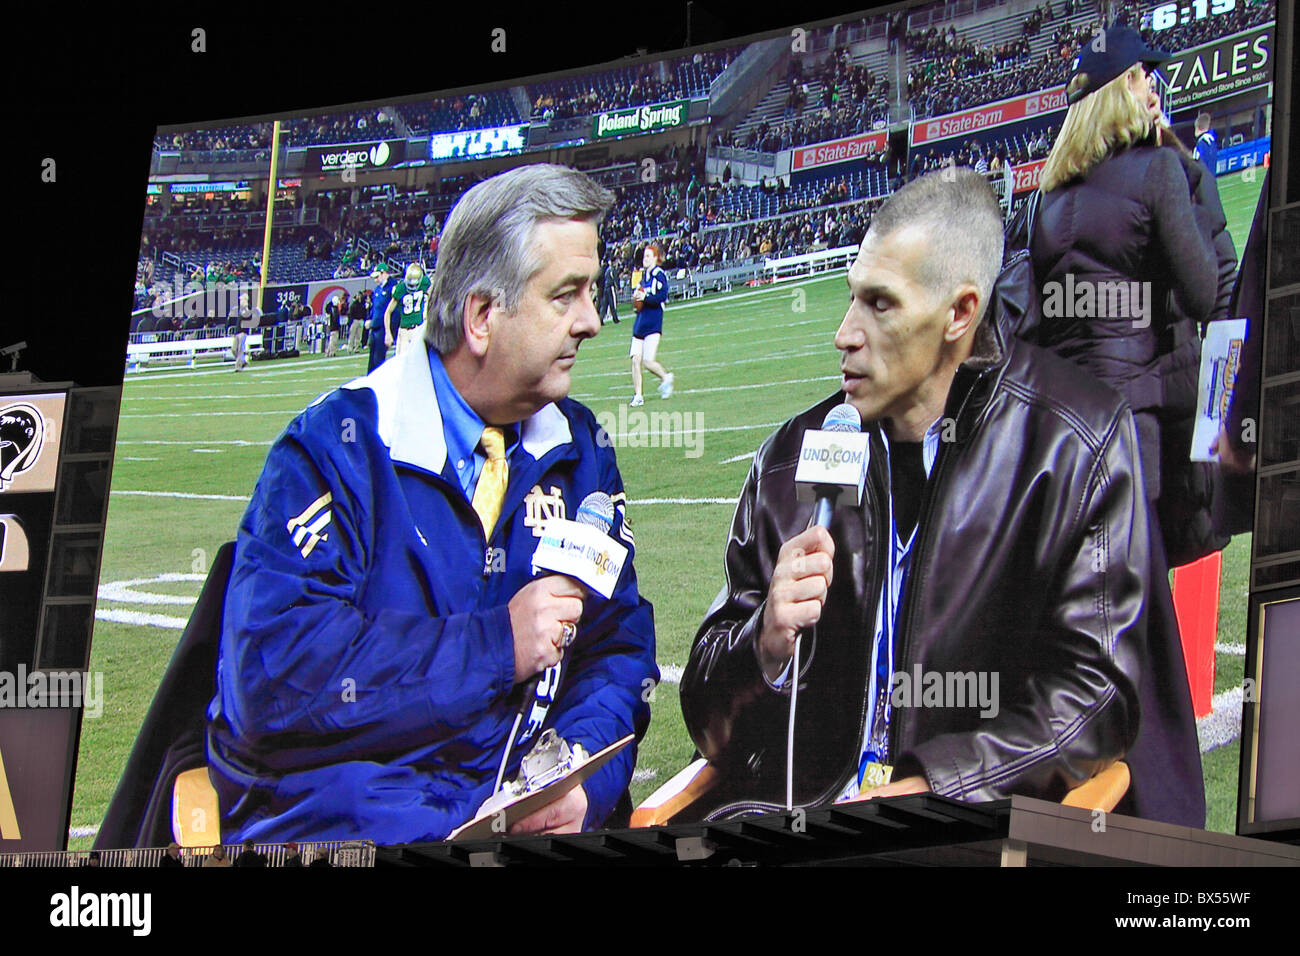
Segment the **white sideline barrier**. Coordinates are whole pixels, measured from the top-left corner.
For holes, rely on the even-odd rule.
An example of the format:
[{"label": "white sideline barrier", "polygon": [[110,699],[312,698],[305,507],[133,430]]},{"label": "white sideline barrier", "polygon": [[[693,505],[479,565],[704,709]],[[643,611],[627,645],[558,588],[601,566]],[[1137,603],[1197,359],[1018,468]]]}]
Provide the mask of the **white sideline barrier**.
[{"label": "white sideline barrier", "polygon": [[[221,358],[233,352],[234,334],[228,333],[203,338],[203,329],[195,337],[186,338],[195,333],[177,332],[153,333],[135,333],[130,337],[140,341],[129,341],[127,348],[127,366],[128,372],[150,362],[184,362],[193,367],[197,358]],[[245,344],[245,354],[250,357],[266,348],[265,329],[249,332]],[[296,326],[285,333],[292,336],[293,346],[297,345],[299,331]],[[158,340],[155,336],[166,336],[166,340]]]},{"label": "white sideline barrier", "polygon": [[799,278],[819,272],[823,272],[841,265],[846,268],[850,265],[857,255],[859,246],[844,246],[795,256],[775,259],[765,259],[763,269],[765,274],[770,273],[773,281]]}]

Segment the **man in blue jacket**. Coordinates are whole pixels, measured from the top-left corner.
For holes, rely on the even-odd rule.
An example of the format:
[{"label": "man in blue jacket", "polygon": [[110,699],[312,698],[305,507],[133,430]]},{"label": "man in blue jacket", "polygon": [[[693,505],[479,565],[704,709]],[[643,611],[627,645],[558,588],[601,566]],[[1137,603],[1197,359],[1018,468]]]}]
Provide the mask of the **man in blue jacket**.
[{"label": "man in blue jacket", "polygon": [[373,294],[368,322],[370,333],[370,354],[367,375],[379,367],[387,358],[388,349],[384,326],[384,318],[397,282],[391,275],[390,268],[387,262],[382,261],[376,265],[372,275],[376,282]]},{"label": "man in blue jacket", "polygon": [[[624,493],[613,450],[589,410],[566,397],[579,346],[601,328],[590,292],[598,270],[597,227],[613,196],[581,174],[558,166],[531,165],[496,176],[465,193],[448,219],[427,314],[425,342],[318,400],[291,424],[272,449],[240,529],[226,600],[215,697],[209,708],[208,760],[220,800],[223,841],[370,838],[381,844],[437,840],[471,818],[493,790],[499,767],[509,780],[544,727],[593,753],[629,734],[643,735],[649,719],[646,690],[656,679],[652,607],[638,595]],[[592,492],[608,493],[616,508],[611,532],[630,552],[612,597],[606,600],[563,575],[534,576],[530,565],[545,518],[572,517]],[[511,832],[572,832],[604,825],[623,801],[636,759],[630,746],[568,795],[516,824]]]}]

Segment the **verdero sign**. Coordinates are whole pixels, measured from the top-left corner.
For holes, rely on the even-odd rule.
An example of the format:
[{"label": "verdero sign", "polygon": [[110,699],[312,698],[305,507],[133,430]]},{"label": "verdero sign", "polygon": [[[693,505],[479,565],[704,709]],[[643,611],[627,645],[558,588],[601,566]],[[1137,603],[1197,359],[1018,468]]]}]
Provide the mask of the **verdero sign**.
[{"label": "verdero sign", "polygon": [[307,166],[310,171],[329,172],[333,170],[383,168],[404,159],[405,140],[392,140],[309,148]]},{"label": "verdero sign", "polygon": [[875,133],[867,133],[797,148],[792,158],[791,171],[797,171],[862,158],[883,151],[887,141],[887,133],[883,131]]},{"label": "verdero sign", "polygon": [[1067,107],[1065,91],[1062,86],[915,123],[911,130],[911,145],[916,146],[1059,111]]}]

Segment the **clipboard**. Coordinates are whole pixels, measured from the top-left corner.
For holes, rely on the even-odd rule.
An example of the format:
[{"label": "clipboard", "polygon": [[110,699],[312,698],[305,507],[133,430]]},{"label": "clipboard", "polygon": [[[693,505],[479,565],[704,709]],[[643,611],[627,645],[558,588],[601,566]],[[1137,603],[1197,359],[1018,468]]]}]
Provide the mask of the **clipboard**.
[{"label": "clipboard", "polygon": [[[488,839],[505,835],[513,824],[566,795],[607,763],[611,758],[634,740],[634,735],[628,735],[592,755],[581,766],[538,790],[523,794],[487,813],[481,813],[449,834],[447,841],[475,839]],[[499,824],[493,830],[493,824],[501,813],[505,813],[504,828]]]}]

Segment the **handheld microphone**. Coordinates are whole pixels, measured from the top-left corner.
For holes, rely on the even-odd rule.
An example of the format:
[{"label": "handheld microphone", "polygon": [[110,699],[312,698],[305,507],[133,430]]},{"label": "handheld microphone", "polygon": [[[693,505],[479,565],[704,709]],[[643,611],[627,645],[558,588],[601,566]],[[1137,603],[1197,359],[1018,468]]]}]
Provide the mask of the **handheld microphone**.
[{"label": "handheld microphone", "polygon": [[[869,437],[862,432],[861,414],[850,403],[841,403],[830,410],[825,417],[821,429],[805,431],[795,476],[797,500],[815,502],[810,526],[829,527],[835,504],[846,503],[856,506],[861,503],[869,457]],[[787,731],[786,766],[786,810],[793,810],[793,766],[794,734],[799,680],[802,634],[796,634],[790,673],[790,702]]]},{"label": "handheld microphone", "polygon": [[[547,572],[565,575],[578,581],[591,591],[610,598],[627,556],[627,549],[608,536],[616,512],[612,499],[606,492],[596,491],[586,495],[577,509],[574,520],[549,519],[542,528],[542,537],[533,556],[532,565],[534,575]],[[523,684],[519,706],[498,771],[494,792],[500,791],[509,755],[521,723],[527,715],[528,731],[524,736],[525,741],[540,728],[558,692],[561,662],[527,679]]]},{"label": "handheld microphone", "polygon": [[541,539],[532,558],[533,574],[545,571],[566,575],[578,581],[591,591],[608,599],[612,596],[628,554],[627,548],[608,536],[614,517],[614,506],[609,494],[598,491],[585,496],[576,513],[576,520],[553,518],[546,521],[541,529]]},{"label": "handheld microphone", "polygon": [[599,529],[601,533],[608,534],[612,526],[615,510],[612,498],[604,492],[597,491],[591,493],[584,498],[576,512],[575,519],[580,523],[586,524]]},{"label": "handheld microphone", "polygon": [[861,414],[850,403],[841,403],[827,412],[821,429],[805,431],[795,476],[797,500],[814,502],[812,525],[829,526],[834,506],[844,502],[855,506],[861,503],[870,453],[868,436],[862,432]]}]

